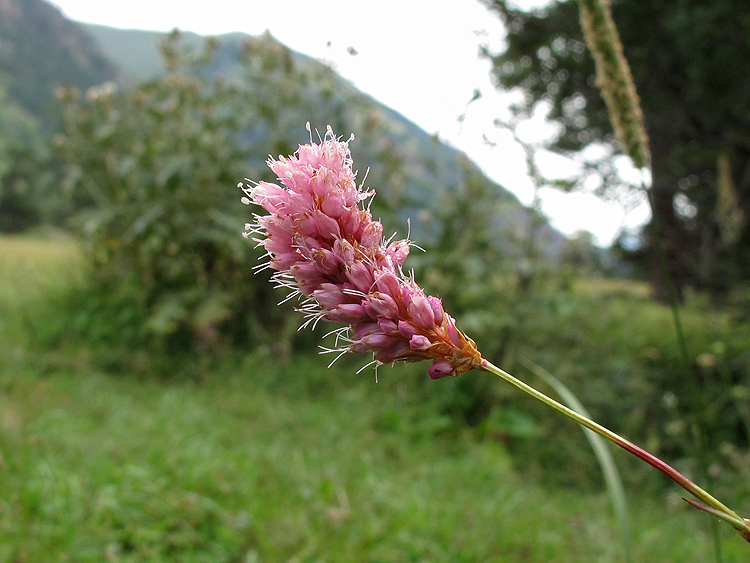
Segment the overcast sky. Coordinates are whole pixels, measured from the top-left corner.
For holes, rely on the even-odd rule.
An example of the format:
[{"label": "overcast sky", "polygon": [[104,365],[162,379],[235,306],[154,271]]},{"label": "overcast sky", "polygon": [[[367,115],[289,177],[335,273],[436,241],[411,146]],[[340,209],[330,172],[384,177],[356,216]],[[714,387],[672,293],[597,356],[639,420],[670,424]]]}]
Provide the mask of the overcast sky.
[{"label": "overcast sky", "polygon": [[[466,152],[489,176],[514,193],[527,205],[533,200],[533,186],[527,176],[521,149],[513,143],[509,134],[493,126],[493,119],[507,117],[508,96],[496,92],[489,79],[489,63],[478,56],[480,44],[487,44],[493,49],[501,49],[504,32],[498,18],[486,10],[478,0],[453,0],[438,4],[432,0],[381,0],[377,2],[353,0],[216,0],[200,3],[168,0],[51,0],[69,19],[121,28],[169,31],[174,28],[209,35],[238,31],[254,35],[269,30],[278,39],[293,49],[326,61],[360,89],[403,114],[430,133]],[[624,222],[634,226],[648,217],[644,208],[626,215],[619,207],[582,194],[562,195],[545,189],[542,193],[543,210],[555,227],[568,234],[583,229],[593,232],[601,245],[609,244]],[[541,122],[524,129],[525,139],[541,138],[549,130]],[[546,174],[571,169],[558,160],[547,160]],[[477,87],[484,93],[481,99],[466,107]],[[467,118],[460,124],[457,118],[464,112]],[[521,0],[521,5],[544,0]]]}]

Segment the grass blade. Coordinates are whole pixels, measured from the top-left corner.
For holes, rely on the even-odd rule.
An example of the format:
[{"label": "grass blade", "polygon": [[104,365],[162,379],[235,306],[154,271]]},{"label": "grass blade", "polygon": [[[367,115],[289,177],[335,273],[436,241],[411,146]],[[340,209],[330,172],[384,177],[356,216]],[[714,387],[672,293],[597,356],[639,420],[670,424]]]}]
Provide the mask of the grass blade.
[{"label": "grass blade", "polygon": [[[616,517],[618,521],[624,554],[627,563],[633,563],[633,558],[629,516],[624,488],[613,458],[605,439],[587,428],[582,428],[595,454],[603,474]],[[591,418],[590,414],[571,391],[560,381],[544,369],[525,358],[521,358],[521,363],[527,368],[553,388],[567,406],[583,416]]]}]

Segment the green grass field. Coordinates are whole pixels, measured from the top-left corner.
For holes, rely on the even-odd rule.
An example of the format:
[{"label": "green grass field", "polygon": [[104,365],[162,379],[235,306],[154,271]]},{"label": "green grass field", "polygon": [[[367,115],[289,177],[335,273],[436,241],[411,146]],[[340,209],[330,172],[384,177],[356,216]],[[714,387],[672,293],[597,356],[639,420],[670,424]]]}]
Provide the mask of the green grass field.
[{"label": "green grass field", "polygon": [[[81,279],[81,263],[71,242],[0,237],[0,479],[0,563],[133,561],[248,562],[619,562],[624,560],[607,496],[602,492],[550,488],[542,481],[531,481],[512,461],[502,442],[464,428],[424,399],[419,386],[443,384],[426,381],[426,366],[380,367],[377,383],[371,371],[355,374],[358,364],[347,358],[329,370],[318,356],[296,357],[282,365],[259,353],[238,361],[227,361],[201,382],[161,381],[139,375],[103,373],[94,367],[83,344],[62,344],[48,351],[31,334],[49,322],[61,323],[53,297]],[[650,498],[630,490],[635,562],[709,562],[713,555],[708,517],[690,509],[671,491]],[[725,561],[747,561],[750,550],[729,528],[721,527]],[[471,372],[462,377],[489,377]]]}]

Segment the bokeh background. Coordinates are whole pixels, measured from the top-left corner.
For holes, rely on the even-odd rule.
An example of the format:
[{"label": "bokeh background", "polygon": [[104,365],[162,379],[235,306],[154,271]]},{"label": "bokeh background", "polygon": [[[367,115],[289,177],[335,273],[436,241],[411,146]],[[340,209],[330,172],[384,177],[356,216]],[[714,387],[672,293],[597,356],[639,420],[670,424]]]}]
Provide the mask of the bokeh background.
[{"label": "bokeh background", "polygon": [[274,180],[264,161],[311,140],[305,124],[349,137],[358,179],[377,191],[371,210],[387,229],[418,243],[406,264],[492,362],[554,395],[533,365],[555,374],[599,421],[674,465],[742,514],[750,513],[750,274],[748,267],[750,195],[750,85],[738,62],[750,56],[750,12],[743,2],[613,2],[613,12],[642,104],[654,159],[650,171],[637,171],[618,150],[581,32],[577,3],[452,2],[443,9],[418,2],[387,5],[279,2],[261,6],[204,6],[197,16],[168,2],[151,2],[152,11],[125,4],[0,0],[0,561],[669,561],[744,560],[747,548],[728,530],[683,503],[681,493],[650,467],[613,450],[630,507],[631,527],[623,536],[595,456],[579,428],[488,375],[474,372],[432,383],[422,364],[360,369],[369,359],[348,354],[330,367],[318,350],[331,326],[298,331],[302,318],[256,267],[260,252],[240,235],[254,211],[240,203],[240,180]]}]

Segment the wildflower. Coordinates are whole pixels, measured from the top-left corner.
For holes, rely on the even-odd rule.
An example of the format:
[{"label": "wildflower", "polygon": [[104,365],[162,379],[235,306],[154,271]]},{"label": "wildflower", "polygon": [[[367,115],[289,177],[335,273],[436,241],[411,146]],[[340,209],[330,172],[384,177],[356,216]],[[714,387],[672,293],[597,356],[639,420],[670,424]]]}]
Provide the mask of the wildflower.
[{"label": "wildflower", "polygon": [[336,331],[336,352],[372,352],[375,364],[431,359],[429,374],[434,380],[449,375],[454,376],[480,366],[482,359],[474,343],[456,327],[454,319],[444,311],[440,298],[426,295],[412,277],[404,275],[402,267],[411,247],[408,240],[384,240],[382,223],[373,219],[366,202],[375,194],[356,184],[348,142],[342,142],[329,127],[322,142],[302,145],[294,155],[267,161],[281,185],[267,182],[239,184],[247,196],[242,198],[243,203],[258,205],[267,211],[268,215],[255,215],[255,222],[246,226],[245,238],[250,236],[264,248],[269,261],[264,266],[276,271],[273,277],[278,286],[291,289],[290,297],[301,296],[303,301],[299,309],[314,326],[319,320],[344,323],[346,327]]},{"label": "wildflower", "polygon": [[341,142],[329,126],[323,141],[300,146],[295,155],[267,161],[282,185],[264,182],[239,185],[247,195],[241,199],[246,204],[254,203],[268,211],[267,215],[255,215],[255,222],[246,224],[243,236],[250,237],[266,250],[269,261],[259,267],[273,269],[277,285],[291,290],[289,298],[300,296],[304,300],[299,308],[307,317],[305,325],[323,320],[344,323],[345,327],[336,331],[336,352],[372,352],[375,364],[431,359],[429,375],[434,379],[462,373],[475,368],[494,374],[567,417],[619,446],[657,469],[698,499],[686,501],[692,506],[727,521],[750,543],[750,519],[744,519],[666,463],[601,425],[554,400],[482,358],[473,341],[456,328],[454,319],[445,312],[439,298],[426,295],[411,276],[405,276],[402,267],[410,248],[409,240],[384,240],[382,223],[373,219],[368,207],[363,203],[375,194],[356,185],[348,142]]}]

